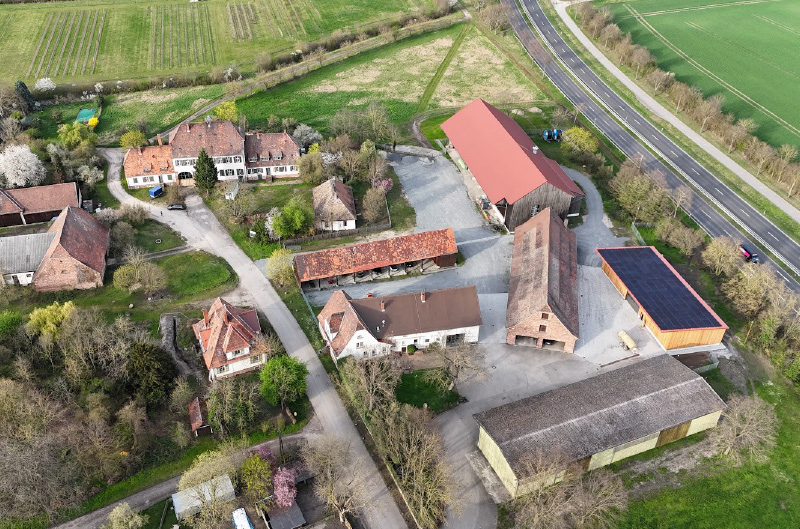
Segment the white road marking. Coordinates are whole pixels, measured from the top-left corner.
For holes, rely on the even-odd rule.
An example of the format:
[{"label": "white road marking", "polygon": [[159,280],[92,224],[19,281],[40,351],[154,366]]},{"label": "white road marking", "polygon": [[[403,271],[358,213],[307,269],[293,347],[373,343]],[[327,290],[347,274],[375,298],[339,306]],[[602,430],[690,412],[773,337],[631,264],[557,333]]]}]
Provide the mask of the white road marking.
[{"label": "white road marking", "polygon": [[722,194],[722,192],[719,188],[715,187],[715,189],[718,193]]},{"label": "white road marking", "polygon": [[677,153],[673,150],[671,150],[671,153],[674,155],[672,156],[677,156]]},{"label": "white road marking", "polygon": [[746,216],[750,217],[750,216],[745,210],[741,209],[741,210]]},{"label": "white road marking", "polygon": [[768,231],[768,234],[776,240],[778,240],[778,239],[773,233]]},{"label": "white road marking", "polygon": [[699,175],[699,172],[694,168],[692,168],[692,170],[694,173]]}]

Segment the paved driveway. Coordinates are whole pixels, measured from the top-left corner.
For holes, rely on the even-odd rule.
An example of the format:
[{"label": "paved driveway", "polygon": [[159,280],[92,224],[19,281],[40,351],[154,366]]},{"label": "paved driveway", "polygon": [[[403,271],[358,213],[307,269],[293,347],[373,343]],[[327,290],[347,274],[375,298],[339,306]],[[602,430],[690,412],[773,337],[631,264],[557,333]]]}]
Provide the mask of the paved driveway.
[{"label": "paved driveway", "polygon": [[[151,216],[178,231],[192,247],[210,252],[224,258],[238,274],[240,286],[251,293],[259,310],[263,312],[275,329],[288,354],[304,362],[309,370],[307,381],[307,394],[325,432],[347,439],[350,443],[355,462],[362,473],[369,495],[363,518],[366,526],[374,529],[383,528],[399,529],[407,527],[385,484],[344,407],[320,361],[295,319],[260,270],[236,245],[227,232],[197,195],[191,195],[187,200],[188,211],[168,211],[162,207],[148,205]],[[123,203],[134,203],[139,201],[123,191],[120,179],[122,152],[118,149],[99,149],[109,162],[109,191]],[[73,527],[97,527],[103,519],[95,517],[89,521],[83,517],[84,522]]]}]

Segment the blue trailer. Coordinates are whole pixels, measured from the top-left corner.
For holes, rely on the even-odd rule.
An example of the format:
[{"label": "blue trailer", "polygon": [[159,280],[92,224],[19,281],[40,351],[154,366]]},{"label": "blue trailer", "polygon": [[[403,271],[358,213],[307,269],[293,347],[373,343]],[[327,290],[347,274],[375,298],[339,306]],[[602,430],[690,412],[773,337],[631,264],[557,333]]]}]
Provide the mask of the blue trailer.
[{"label": "blue trailer", "polygon": [[163,194],[163,187],[161,186],[157,186],[150,189],[149,192],[150,197],[153,199],[157,198]]},{"label": "blue trailer", "polygon": [[542,136],[544,140],[548,142],[554,139],[555,139],[554,136],[553,131],[552,131],[548,129],[544,129],[543,132]]},{"label": "blue trailer", "polygon": [[553,139],[555,139],[557,141],[561,141],[563,132],[561,129],[555,129],[552,131],[553,135]]}]

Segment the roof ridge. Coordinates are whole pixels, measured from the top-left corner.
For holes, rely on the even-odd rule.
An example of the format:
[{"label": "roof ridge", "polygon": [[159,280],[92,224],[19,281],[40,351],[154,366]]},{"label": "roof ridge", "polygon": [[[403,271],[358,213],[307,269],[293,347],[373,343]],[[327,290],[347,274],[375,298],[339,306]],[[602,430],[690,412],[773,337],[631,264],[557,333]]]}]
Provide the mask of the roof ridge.
[{"label": "roof ridge", "polygon": [[[662,393],[668,391],[690,384],[697,383],[698,380],[703,380],[701,377],[697,376],[687,380],[661,388],[658,390],[649,392],[604,408],[593,411],[568,420],[559,422],[542,429],[530,432],[522,436],[509,439],[497,445],[503,446],[529,438],[535,435],[540,435],[544,432],[560,427],[567,424],[573,424],[591,417],[614,410]],[[555,391],[562,388],[556,388]]]},{"label": "roof ridge", "polygon": [[4,195],[13,203],[19,208],[21,212],[25,212],[25,208],[8,192],[10,190],[6,190],[2,189],[0,192]]}]

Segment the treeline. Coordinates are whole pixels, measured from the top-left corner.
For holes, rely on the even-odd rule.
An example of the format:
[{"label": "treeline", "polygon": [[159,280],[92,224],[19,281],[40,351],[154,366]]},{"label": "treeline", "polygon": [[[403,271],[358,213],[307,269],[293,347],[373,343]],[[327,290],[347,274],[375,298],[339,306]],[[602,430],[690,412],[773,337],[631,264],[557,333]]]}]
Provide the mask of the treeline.
[{"label": "treeline", "polygon": [[393,358],[379,358],[360,362],[349,359],[343,364],[341,372],[343,385],[368,425],[381,456],[394,474],[401,490],[421,529],[436,529],[444,520],[446,508],[455,506],[458,502],[454,496],[451,483],[452,471],[445,461],[442,436],[433,422],[433,416],[429,411],[396,401],[395,391],[401,375],[399,364]]},{"label": "treeline", "polygon": [[718,93],[706,98],[698,87],[676,80],[674,73],[657,68],[655,58],[646,47],[634,44],[630,33],[623,34],[617,25],[613,23],[610,11],[605,7],[598,10],[591,3],[581,3],[576,8],[577,19],[582,28],[623,65],[633,69],[636,79],[643,79],[654,95],[663,94],[674,106],[677,112],[685,114],[700,128],[700,132],[710,132],[730,153],[737,152],[752,165],[758,175],[763,174],[775,182],[788,196],[793,197],[800,191],[800,163],[794,162],[798,153],[797,146],[787,144],[776,148],[758,139],[754,134],[758,125],[750,118],[737,119],[735,115],[723,112],[724,96]]}]

